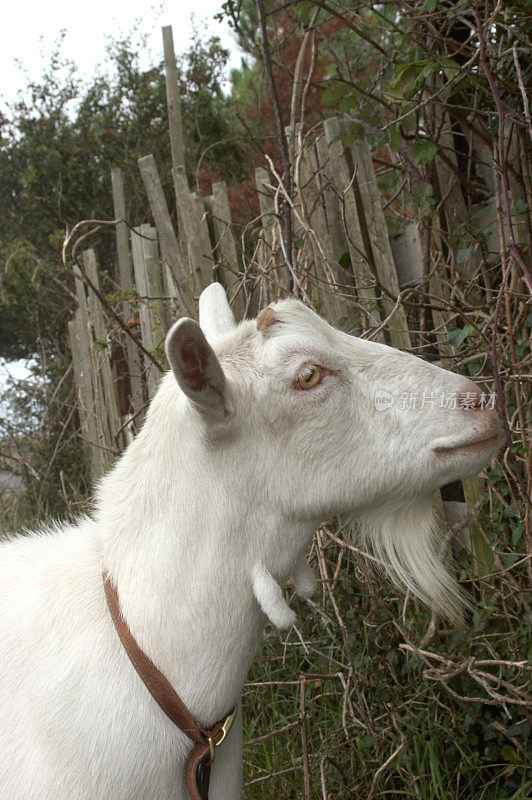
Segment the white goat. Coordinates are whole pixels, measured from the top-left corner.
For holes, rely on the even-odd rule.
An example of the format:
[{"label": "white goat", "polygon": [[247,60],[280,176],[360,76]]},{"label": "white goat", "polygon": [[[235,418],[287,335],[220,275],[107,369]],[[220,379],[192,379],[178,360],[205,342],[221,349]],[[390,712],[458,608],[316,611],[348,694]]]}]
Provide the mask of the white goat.
[{"label": "white goat", "polygon": [[[432,495],[444,483],[477,473],[487,463],[499,440],[495,412],[480,407],[478,391],[470,381],[402,352],[341,333],[296,300],[282,301],[236,327],[222,287],[213,283],[200,299],[200,326],[185,318],[176,323],[167,336],[167,353],[172,369],[161,382],[142,430],[98,488],[95,514],[74,524],[12,539],[0,546],[0,795],[8,800],[185,800],[183,765],[192,743],[162,712],[136,674],[114,630],[102,587],[102,568],[118,587],[122,612],[138,642],[172,684],[194,717],[206,727],[215,723],[237,702],[266,617],[281,628],[296,620],[280,589],[291,576],[299,593],[308,597],[316,584],[304,555],[319,522],[339,512],[356,512],[366,539],[414,593],[443,611],[452,611],[457,592],[438,559],[432,521]],[[235,800],[241,797],[242,747],[241,725],[236,722],[212,768],[210,800]],[[438,397],[468,393],[471,408],[442,409],[420,401],[423,391]],[[398,400],[413,392],[420,399],[415,409]],[[383,391],[389,407],[379,411],[374,398]]]}]

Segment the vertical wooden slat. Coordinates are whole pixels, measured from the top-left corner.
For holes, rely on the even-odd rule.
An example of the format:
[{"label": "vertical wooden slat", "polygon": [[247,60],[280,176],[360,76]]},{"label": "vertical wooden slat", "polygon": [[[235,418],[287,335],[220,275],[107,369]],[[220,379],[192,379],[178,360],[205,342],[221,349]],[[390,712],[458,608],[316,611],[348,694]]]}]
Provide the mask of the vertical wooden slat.
[{"label": "vertical wooden slat", "polygon": [[198,317],[191,284],[190,277],[185,270],[177,239],[170,217],[166,200],[153,155],[152,154],[140,158],[138,162],[159,237],[160,246],[163,259],[172,274],[174,282],[178,290],[181,310],[193,318]]},{"label": "vertical wooden slat", "polygon": [[333,262],[338,263],[344,254],[348,252],[348,243],[342,221],[340,201],[334,189],[336,178],[333,169],[327,140],[324,134],[319,136],[316,142],[317,155],[319,167],[319,173],[320,187],[323,192],[323,198],[328,231],[332,249]]},{"label": "vertical wooden slat", "polygon": [[94,482],[103,474],[104,470],[102,451],[97,445],[97,429],[92,405],[92,382],[90,372],[90,364],[86,365],[87,355],[83,353],[79,328],[81,324],[79,309],[67,326],[72,360],[74,378],[76,387],[77,405],[80,422],[80,430],[83,449],[86,454],[90,470],[91,478]]},{"label": "vertical wooden slat", "polygon": [[468,510],[473,513],[473,519],[470,525],[470,534],[473,562],[476,576],[481,577],[494,571],[494,563],[493,556],[488,544],[485,540],[481,529],[475,518],[476,508],[485,491],[484,481],[479,476],[463,479],[463,487],[464,495]]},{"label": "vertical wooden slat", "polygon": [[[481,257],[479,250],[475,246],[475,240],[469,229],[469,215],[464,200],[459,180],[457,176],[458,171],[453,132],[448,114],[436,105],[435,112],[439,146],[445,151],[446,157],[453,165],[456,172],[444,161],[437,155],[436,164],[440,196],[444,200],[442,208],[445,217],[447,230],[450,235],[449,241],[453,243],[456,270],[464,281],[469,281],[475,276],[479,269]],[[464,250],[470,248],[470,255],[465,259],[458,258],[460,250]]]},{"label": "vertical wooden slat", "polygon": [[236,320],[239,321],[243,318],[245,305],[244,298],[244,292],[240,288],[235,295],[233,286],[238,288],[240,282],[238,254],[232,228],[232,222],[226,183],[222,181],[213,183],[212,187],[213,191],[211,205],[213,225],[215,236],[215,256],[221,279],[228,292],[229,299],[232,300],[232,309]]},{"label": "vertical wooden slat", "polygon": [[[381,195],[379,190],[369,147],[365,139],[361,137],[352,142],[352,152],[356,175],[355,179],[360,193],[366,226],[370,242],[375,270],[380,283],[384,287],[393,295],[399,295],[399,284],[394,260],[390,244],[388,230],[382,207]],[[393,314],[386,326],[392,345],[399,348],[411,348],[411,341],[405,309],[401,304],[394,310],[395,305],[394,300],[383,294],[382,302],[386,315]]]},{"label": "vertical wooden slat", "polygon": [[[131,232],[131,248],[136,285],[139,299],[139,312],[143,346],[152,353],[154,353],[156,343],[154,335],[154,325],[148,299],[149,289],[143,243],[141,227],[134,227]],[[148,393],[148,399],[152,399],[156,391],[159,377],[157,367],[152,361],[145,357],[144,362],[145,366],[146,382]]]},{"label": "vertical wooden slat", "polygon": [[162,32],[165,66],[165,78],[169,125],[172,166],[177,167],[185,167],[185,153],[182,126],[181,101],[173,37],[172,26],[163,26]]},{"label": "vertical wooden slat", "polygon": [[207,226],[203,218],[203,207],[197,203],[189,190],[184,171],[180,168],[173,168],[172,173],[180,221],[184,229],[186,240],[188,256],[196,293],[200,293],[202,289],[211,283],[214,263]]},{"label": "vertical wooden slat", "polygon": [[[117,222],[115,227],[116,233],[118,269],[119,275],[119,283],[122,293],[132,292],[134,288],[133,271],[129,250],[129,233],[126,218],[126,205],[121,168],[113,167],[111,172],[114,213]],[[125,341],[131,390],[130,400],[134,415],[140,411],[144,403],[141,376],[141,360],[138,349],[133,341],[129,336],[125,336]],[[125,298],[120,307],[122,319],[126,323],[130,322],[132,306]]]},{"label": "vertical wooden slat", "polygon": [[140,225],[145,265],[150,309],[152,314],[152,327],[155,345],[158,349],[157,356],[160,362],[165,363],[165,355],[162,343],[166,333],[172,323],[172,318],[168,304],[163,298],[164,292],[163,274],[158,243],[157,230],[148,224]]},{"label": "vertical wooden slat", "polygon": [[296,183],[298,179],[297,171],[301,161],[299,149],[299,140],[300,122],[290,126],[285,126],[284,131],[288,147],[288,152],[292,167],[292,181],[293,185],[291,198],[292,206],[290,210],[292,230],[292,252],[291,257],[301,287],[313,303],[317,302],[314,277],[315,257],[313,245],[303,219],[302,214],[301,196],[297,189]]},{"label": "vertical wooden slat", "polygon": [[195,221],[199,235],[199,239],[203,261],[203,272],[205,285],[209,285],[214,280],[214,257],[212,251],[212,243],[207,218],[207,209],[203,198],[199,196],[197,192],[191,192],[190,196],[195,214]]},{"label": "vertical wooden slat", "polygon": [[305,213],[307,223],[312,232],[311,237],[314,256],[315,274],[320,308],[335,327],[353,329],[355,320],[358,316],[349,300],[356,301],[356,294],[353,275],[350,271],[343,270],[334,256],[334,250],[327,224],[323,199],[318,196],[322,187],[319,174],[320,169],[316,151],[313,144],[306,146],[300,157],[299,166],[299,189],[302,196],[301,211]]},{"label": "vertical wooden slat", "polygon": [[[83,368],[90,377],[92,396],[91,402],[88,407],[88,413],[94,414],[96,435],[95,443],[100,449],[101,457],[105,466],[109,463],[110,459],[108,450],[109,442],[108,425],[101,384],[99,377],[97,360],[93,345],[92,329],[89,314],[89,308],[85,288],[85,284],[78,266],[75,262],[73,268],[76,292],[78,301],[77,332]],[[99,457],[96,463],[96,470],[99,470]]]},{"label": "vertical wooden slat", "polygon": [[[368,326],[374,328],[379,326],[381,321],[374,287],[375,281],[369,265],[369,255],[366,251],[354,193],[352,187],[353,176],[349,172],[340,135],[340,126],[337,118],[330,118],[324,122],[324,130],[329,151],[330,171],[333,189],[339,199],[340,213],[346,238],[359,301],[364,308]],[[384,341],[384,336],[381,330],[376,337],[377,341]]]},{"label": "vertical wooden slat", "polygon": [[90,452],[91,480],[96,481],[103,475],[106,467],[105,454],[98,424],[98,415],[97,392],[94,387],[94,375],[92,359],[92,342],[89,336],[88,319],[80,305],[75,313],[71,329],[72,333],[71,344],[73,363],[77,362],[76,371],[78,375],[78,398],[82,428],[81,434]]},{"label": "vertical wooden slat", "polygon": [[261,280],[258,286],[253,290],[249,305],[249,312],[254,313],[258,308],[262,307],[272,301],[279,299],[280,293],[271,283],[275,277],[275,270],[282,262],[282,252],[279,245],[281,234],[279,222],[275,213],[271,184],[271,177],[267,169],[258,166],[255,170],[255,181],[258,193],[262,224],[258,254],[259,267],[268,275],[269,281]]},{"label": "vertical wooden slat", "polygon": [[[107,422],[106,431],[106,444],[111,450],[120,447],[118,436],[121,427],[121,421],[118,406],[116,392],[111,369],[111,352],[107,338],[102,308],[99,300],[94,292],[89,287],[88,292],[88,302],[90,319],[97,347],[94,351],[98,369],[97,375],[102,391],[102,398]],[[99,289],[99,280],[95,253],[93,249],[89,249],[83,252],[83,258],[84,268],[87,276],[97,289]]]}]

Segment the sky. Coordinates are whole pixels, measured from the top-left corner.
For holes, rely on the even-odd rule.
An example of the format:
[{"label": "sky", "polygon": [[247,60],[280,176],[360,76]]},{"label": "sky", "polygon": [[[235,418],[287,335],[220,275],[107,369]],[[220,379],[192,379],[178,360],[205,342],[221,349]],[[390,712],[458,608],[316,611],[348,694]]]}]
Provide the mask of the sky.
[{"label": "sky", "polygon": [[230,67],[239,67],[240,55],[227,23],[220,23],[212,18],[221,10],[223,0],[163,0],[150,5],[150,0],[92,0],[88,3],[74,3],[70,0],[29,0],[3,3],[0,39],[0,101],[13,101],[26,82],[17,64],[18,58],[32,80],[39,80],[48,62],[46,55],[51,52],[62,28],[67,31],[62,51],[63,55],[75,62],[80,71],[80,77],[88,79],[93,75],[96,65],[105,61],[106,35],[115,38],[130,31],[137,21],[141,32],[149,34],[149,46],[155,61],[162,57],[162,45],[161,26],[172,25],[176,55],[187,49],[192,33],[191,14],[195,15],[196,25],[202,34],[220,36],[223,45],[231,51]]},{"label": "sky", "polygon": [[[3,418],[8,418],[11,416],[10,411],[10,406],[9,402],[2,402],[1,395],[6,390],[8,381],[11,379],[15,381],[22,380],[26,380],[30,378],[32,374],[28,368],[28,360],[23,360],[11,362],[6,362],[5,359],[0,359],[0,430],[2,427],[1,423]],[[10,397],[11,387],[8,394]]]}]

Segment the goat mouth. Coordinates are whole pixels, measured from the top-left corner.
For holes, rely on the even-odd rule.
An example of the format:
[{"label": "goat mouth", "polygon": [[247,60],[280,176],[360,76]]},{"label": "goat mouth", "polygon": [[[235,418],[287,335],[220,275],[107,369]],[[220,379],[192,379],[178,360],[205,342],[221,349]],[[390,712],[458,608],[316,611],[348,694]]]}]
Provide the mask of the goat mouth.
[{"label": "goat mouth", "polygon": [[444,456],[469,452],[474,450],[476,451],[485,452],[496,446],[500,441],[500,434],[497,433],[490,436],[480,438],[457,444],[434,447],[434,452],[439,456],[446,457]]}]

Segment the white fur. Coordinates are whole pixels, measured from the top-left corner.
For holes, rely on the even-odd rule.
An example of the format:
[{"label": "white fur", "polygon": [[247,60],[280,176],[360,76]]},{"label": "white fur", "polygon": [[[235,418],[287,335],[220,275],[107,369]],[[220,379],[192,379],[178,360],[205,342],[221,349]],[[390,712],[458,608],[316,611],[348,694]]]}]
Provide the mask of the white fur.
[{"label": "white fur", "polygon": [[[144,428],[98,487],[95,514],[74,524],[12,539],[0,547],[0,782],[2,800],[186,800],[182,766],[191,743],[164,715],[138,678],[117,638],[105,601],[101,576],[104,569],[117,584],[123,613],[141,647],[163,671],[194,716],[204,725],[212,725],[237,702],[267,614],[279,627],[292,624],[295,616],[284,600],[281,586],[292,575],[297,591],[307,596],[316,585],[303,558],[318,523],[336,513],[355,512],[360,517],[362,532],[403,583],[438,608],[451,609],[457,592],[440,564],[432,530],[432,493],[443,483],[479,471],[493,451],[466,450],[439,457],[433,447],[462,442],[495,429],[492,411],[404,410],[397,405],[385,412],[375,411],[374,392],[472,391],[471,382],[406,354],[338,332],[302,304],[292,300],[276,303],[274,323],[261,332],[251,320],[235,326],[227,316],[227,303],[217,286],[202,305],[202,321],[212,348],[194,322],[180,322],[170,331],[167,346],[173,370],[164,378],[150,408]],[[241,728],[238,722],[219,751],[212,770],[211,800],[236,800],[241,797],[242,749]],[[329,369],[323,381],[311,391],[296,390],[298,370],[308,361]],[[196,353],[201,366],[196,370],[191,353]]]},{"label": "white fur", "polygon": [[205,335],[210,342],[221,336],[236,328],[236,324],[224,290],[220,283],[216,282],[209,285],[202,293],[199,300],[199,324]]},{"label": "white fur", "polygon": [[284,598],[282,589],[278,582],[274,579],[264,564],[260,563],[255,565],[252,577],[254,594],[262,610],[273,624],[280,629],[288,628],[295,624],[296,618],[296,614],[288,605]]}]

